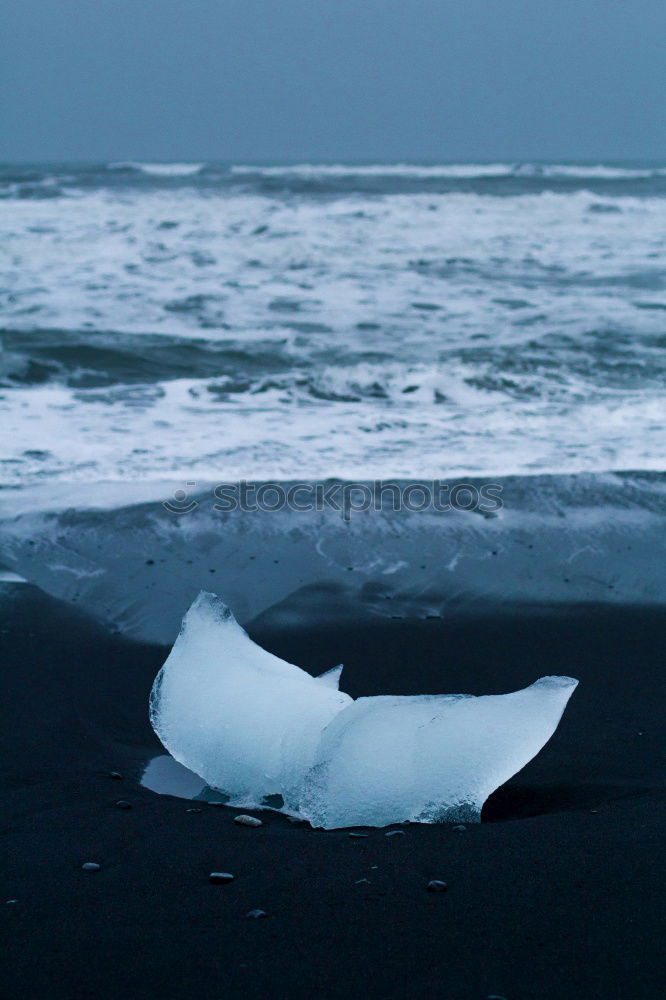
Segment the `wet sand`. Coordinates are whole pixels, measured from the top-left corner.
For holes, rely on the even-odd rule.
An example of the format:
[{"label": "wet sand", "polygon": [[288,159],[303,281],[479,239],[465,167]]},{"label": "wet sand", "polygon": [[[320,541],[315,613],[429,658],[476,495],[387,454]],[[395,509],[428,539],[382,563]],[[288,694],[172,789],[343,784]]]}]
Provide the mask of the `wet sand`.
[{"label": "wet sand", "polygon": [[[0,782],[2,870],[0,996],[32,1000],[108,998],[334,997],[407,997],[423,995],[469,1000],[495,995],[511,1000],[650,998],[662,995],[663,967],[659,921],[664,878],[663,640],[666,622],[664,608],[590,605],[481,606],[456,617],[434,620],[314,620],[291,628],[266,615],[248,628],[258,643],[315,672],[343,661],[349,694],[508,691],[549,673],[567,673],[581,680],[558,730],[542,753],[487,802],[483,822],[459,832],[448,826],[403,826],[404,835],[387,837],[384,829],[351,838],[348,831],[319,832],[266,811],[257,830],[233,824],[235,811],[154,794],[137,783],[146,761],[163,751],[147,723],[147,697],[166,648],[129,641],[29,585],[0,584],[0,745],[3,764]],[[211,871],[231,872],[236,878],[226,886],[208,883]],[[445,894],[426,891],[431,878],[448,882]],[[245,917],[255,907],[267,911],[265,920]],[[89,860],[102,866],[98,873],[81,871]]]}]

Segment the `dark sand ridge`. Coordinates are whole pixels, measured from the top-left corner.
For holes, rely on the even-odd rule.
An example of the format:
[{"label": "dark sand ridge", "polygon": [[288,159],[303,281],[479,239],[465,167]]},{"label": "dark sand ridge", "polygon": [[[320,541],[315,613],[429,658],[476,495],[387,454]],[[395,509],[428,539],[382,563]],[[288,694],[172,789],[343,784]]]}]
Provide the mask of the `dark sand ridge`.
[{"label": "dark sand ridge", "polygon": [[[661,997],[663,972],[658,924],[664,877],[663,608],[589,605],[478,606],[475,613],[434,621],[354,620],[329,608],[328,623],[299,613],[300,626],[287,628],[288,605],[250,625],[251,636],[271,650],[316,672],[344,660],[346,688],[352,695],[448,691],[497,692],[515,689],[546,673],[569,673],[581,680],[555,736],[535,761],[489,800],[482,824],[457,832],[447,826],[406,826],[402,837],[371,829],[366,839],[350,839],[347,831],[317,832],[267,812],[261,829],[237,827],[230,809],[202,805],[202,813],[188,813],[188,802],[153,794],[135,783],[145,761],[161,750],[147,722],[147,694],[166,649],[128,641],[27,584],[1,586],[2,695],[0,717],[3,883],[0,997],[36,998],[271,997],[405,997],[422,994],[468,1000],[495,994],[514,1000]],[[209,885],[208,873],[228,870],[237,877],[230,885]],[[425,890],[430,878],[448,881],[449,892],[433,895]],[[98,861],[102,871],[89,875],[79,868],[84,861]],[[256,906],[268,911],[265,921],[244,918]],[[130,811],[114,807],[120,797],[132,803]]]}]

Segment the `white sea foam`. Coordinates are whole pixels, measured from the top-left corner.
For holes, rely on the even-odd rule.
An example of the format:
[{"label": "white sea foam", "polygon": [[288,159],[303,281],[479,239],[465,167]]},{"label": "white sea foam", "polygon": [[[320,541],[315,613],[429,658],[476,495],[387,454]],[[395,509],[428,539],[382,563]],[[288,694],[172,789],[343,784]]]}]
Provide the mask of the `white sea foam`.
[{"label": "white sea foam", "polygon": [[152,689],[150,704],[151,722],[162,742],[176,760],[230,798],[232,804],[260,807],[268,796],[282,796],[284,811],[309,820],[313,826],[332,828],[359,825],[381,826],[404,821],[478,820],[486,797],[533,758],[553,734],[578,681],[567,677],[544,677],[524,690],[500,696],[428,695],[417,697],[373,697],[354,700],[337,690],[340,667],[317,678],[257,647],[235,621],[229,609],[211,594],[201,594],[187,613],[180,634]]},{"label": "white sea foam", "polygon": [[123,161],[109,164],[108,169],[115,170],[133,169],[155,177],[183,177],[192,176],[200,172],[204,167],[205,163],[158,163],[127,161]]},{"label": "white sea foam", "polygon": [[264,166],[260,165],[235,165],[230,168],[232,175],[256,175],[268,177],[299,177],[304,179],[370,177],[396,177],[422,179],[432,178],[471,179],[514,177],[593,179],[605,180],[639,179],[666,175],[666,168],[629,168],[604,165],[556,164],[517,163],[421,164],[312,164],[308,163]]},{"label": "white sea foam", "polygon": [[[11,349],[0,355],[3,481],[14,485],[52,481],[265,478],[307,476],[377,477],[664,469],[661,349],[666,301],[660,257],[666,250],[666,199],[546,192],[499,198],[470,193],[281,199],[244,191],[213,193],[192,188],[141,191],[124,188],[84,192],[66,199],[4,201],[0,232],[6,263],[2,270],[4,327],[13,332]],[[44,331],[43,351],[54,340],[51,381],[31,383],[31,364],[43,364],[42,356],[22,358],[20,332]],[[88,349],[61,377],[62,357],[77,357],[71,343],[57,341],[57,331],[77,331],[78,344],[102,347],[103,384],[99,386]],[[142,374],[157,354],[156,333],[171,351],[169,372]],[[192,353],[201,343],[219,351],[203,373]]]}]

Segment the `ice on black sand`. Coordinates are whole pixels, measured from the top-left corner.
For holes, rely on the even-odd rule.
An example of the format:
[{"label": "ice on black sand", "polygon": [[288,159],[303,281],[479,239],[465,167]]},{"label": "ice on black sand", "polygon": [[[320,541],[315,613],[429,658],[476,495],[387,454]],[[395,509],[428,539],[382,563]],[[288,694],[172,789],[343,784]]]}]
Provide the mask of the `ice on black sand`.
[{"label": "ice on black sand", "polygon": [[246,915],[247,918],[256,919],[268,917],[266,911],[259,909],[254,909],[249,911]]},{"label": "ice on black sand", "polygon": [[435,893],[441,893],[447,891],[448,887],[447,883],[443,881],[439,880],[430,880],[427,885],[427,891]]},{"label": "ice on black sand", "polygon": [[[327,829],[364,826],[384,826],[404,822],[477,821],[486,798],[528,763],[551,737],[578,682],[570,677],[544,676],[525,689],[508,694],[483,696],[447,695],[352,697],[338,690],[340,667],[317,678],[255,645],[217,596],[202,592],[185,616],[181,632],[154,684],[150,700],[151,722],[165,747],[213,788],[223,789],[230,805],[257,809],[268,796],[282,796],[284,812],[307,819],[313,826]],[[252,816],[249,826],[261,823]]]},{"label": "ice on black sand", "polygon": [[89,872],[97,872],[101,870],[101,866],[97,863],[93,862],[87,862],[81,865],[82,871]]}]

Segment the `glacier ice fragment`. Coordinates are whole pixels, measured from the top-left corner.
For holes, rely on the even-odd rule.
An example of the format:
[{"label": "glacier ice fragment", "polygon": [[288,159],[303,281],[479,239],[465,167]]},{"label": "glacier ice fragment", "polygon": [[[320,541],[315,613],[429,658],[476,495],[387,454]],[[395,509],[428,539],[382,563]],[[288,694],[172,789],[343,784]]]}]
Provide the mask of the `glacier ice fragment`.
[{"label": "glacier ice fragment", "polygon": [[230,610],[214,594],[201,593],[185,616],[178,639],[154,683],[150,700],[151,724],[171,756],[228,796],[234,805],[260,806],[264,797],[277,794],[299,783],[311,765],[323,728],[353,700],[328,679],[317,678],[258,647],[235,620]]},{"label": "glacier ice fragment", "polygon": [[159,738],[175,759],[229,797],[231,804],[258,807],[269,795],[282,797],[282,811],[308,820],[314,826],[329,828],[364,825],[383,826],[408,820],[422,822],[478,820],[486,797],[530,761],[551,737],[578,682],[570,677],[543,677],[525,689],[507,694],[474,697],[469,695],[382,696],[353,699],[337,689],[342,666],[334,667],[317,678],[258,647],[237,623],[228,608],[212,594],[201,593],[185,617],[179,637],[155,681],[150,700],[150,719]]}]

